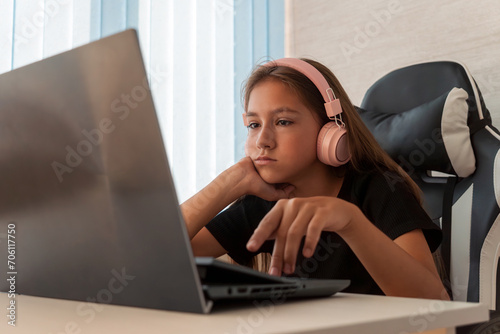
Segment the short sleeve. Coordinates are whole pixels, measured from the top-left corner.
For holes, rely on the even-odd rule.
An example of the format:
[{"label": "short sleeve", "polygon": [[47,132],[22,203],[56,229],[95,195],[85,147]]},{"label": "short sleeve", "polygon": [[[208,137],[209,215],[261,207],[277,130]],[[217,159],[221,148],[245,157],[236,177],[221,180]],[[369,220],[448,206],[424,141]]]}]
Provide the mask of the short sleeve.
[{"label": "short sleeve", "polygon": [[270,244],[265,242],[260,251],[254,253],[247,250],[246,245],[253,232],[267,212],[274,206],[275,202],[269,202],[254,196],[247,195],[242,199],[236,202],[225,210],[220,213],[205,226],[208,230],[228,253],[228,255],[238,263],[246,266],[258,252],[266,251]]},{"label": "short sleeve", "polygon": [[358,194],[360,201],[359,205],[367,218],[383,232],[393,240],[402,235],[416,229],[421,229],[432,253],[439,247],[442,237],[442,233],[440,229],[431,219],[422,207],[417,199],[404,181],[402,177],[392,172],[387,172],[383,174],[375,174],[368,178],[362,187],[357,189],[363,194]]}]

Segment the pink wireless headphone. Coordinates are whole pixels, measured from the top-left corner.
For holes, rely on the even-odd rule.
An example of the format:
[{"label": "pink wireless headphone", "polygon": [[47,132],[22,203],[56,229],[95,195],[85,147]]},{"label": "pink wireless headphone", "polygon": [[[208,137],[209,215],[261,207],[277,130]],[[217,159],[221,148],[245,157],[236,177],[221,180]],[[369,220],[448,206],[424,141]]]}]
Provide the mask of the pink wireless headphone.
[{"label": "pink wireless headphone", "polygon": [[[331,87],[321,73],[313,66],[306,62],[296,58],[282,58],[265,64],[262,66],[285,66],[296,70],[304,75],[311,80],[321,93],[324,99],[327,116],[332,120],[324,125],[319,133],[317,143],[317,151],[318,159],[325,164],[337,167],[347,163],[351,158],[348,146],[347,132],[341,118],[342,109],[339,99],[337,99]],[[245,115],[244,118],[245,125],[247,126]]]}]

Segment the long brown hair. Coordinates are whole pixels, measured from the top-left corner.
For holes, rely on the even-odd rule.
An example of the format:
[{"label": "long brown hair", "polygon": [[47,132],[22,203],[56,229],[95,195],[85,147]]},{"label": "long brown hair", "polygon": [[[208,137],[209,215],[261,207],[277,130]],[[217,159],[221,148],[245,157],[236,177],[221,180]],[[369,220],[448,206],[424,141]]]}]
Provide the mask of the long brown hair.
[{"label": "long brown hair", "polygon": [[[404,182],[420,203],[421,201],[420,190],[411,178],[380,146],[363,122],[347,94],[334,74],[325,66],[320,63],[310,59],[300,58],[304,61],[312,65],[323,75],[334,92],[336,97],[340,99],[342,110],[342,119],[346,126],[351,159],[346,165],[339,167],[331,167],[336,174],[344,174],[349,168],[359,173],[367,173],[377,171],[383,173],[390,172],[398,182]],[[247,80],[243,88],[244,108],[247,111],[250,94],[257,84],[265,80],[276,79],[281,81],[296,93],[304,104],[316,113],[322,125],[330,121],[325,112],[323,96],[315,85],[306,76],[294,69],[286,66],[268,66],[272,63],[265,66],[257,66]],[[270,259],[269,254],[260,254],[252,260],[254,269],[264,271],[269,267]]]}]

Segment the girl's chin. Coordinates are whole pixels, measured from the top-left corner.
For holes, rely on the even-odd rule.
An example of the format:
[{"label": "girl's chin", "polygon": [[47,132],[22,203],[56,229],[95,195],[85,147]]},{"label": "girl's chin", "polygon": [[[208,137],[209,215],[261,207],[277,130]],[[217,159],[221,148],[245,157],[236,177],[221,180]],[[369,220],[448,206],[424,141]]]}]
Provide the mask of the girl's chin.
[{"label": "girl's chin", "polygon": [[288,181],[284,179],[280,174],[280,176],[276,175],[272,175],[267,173],[265,173],[260,174],[261,177],[266,183],[271,184],[279,184],[288,183]]}]

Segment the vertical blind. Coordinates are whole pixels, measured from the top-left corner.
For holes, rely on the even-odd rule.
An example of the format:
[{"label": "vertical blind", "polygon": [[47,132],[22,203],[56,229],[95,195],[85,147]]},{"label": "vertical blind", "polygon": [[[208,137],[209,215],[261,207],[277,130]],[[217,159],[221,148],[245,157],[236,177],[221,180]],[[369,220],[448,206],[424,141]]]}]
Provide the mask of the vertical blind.
[{"label": "vertical blind", "polygon": [[240,95],[241,85],[255,64],[269,58],[278,58],[284,55],[284,0],[0,0],[0,73],[8,71],[121,31],[130,28],[137,29],[141,47],[168,156],[177,189],[179,200],[183,201],[207,184],[218,174],[243,156],[243,145],[247,130],[242,126]]}]

